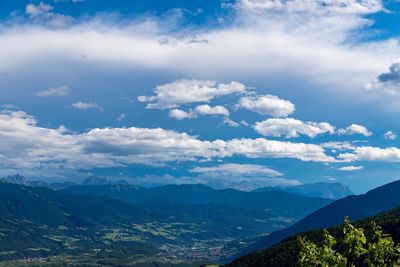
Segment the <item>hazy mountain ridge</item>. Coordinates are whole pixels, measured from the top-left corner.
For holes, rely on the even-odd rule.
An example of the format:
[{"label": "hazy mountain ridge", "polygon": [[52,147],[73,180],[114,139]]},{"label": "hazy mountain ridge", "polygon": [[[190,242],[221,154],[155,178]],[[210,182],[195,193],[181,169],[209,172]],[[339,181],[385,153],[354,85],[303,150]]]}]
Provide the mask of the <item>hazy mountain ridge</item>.
[{"label": "hazy mountain ridge", "polygon": [[[259,187],[255,189],[249,189],[248,186],[240,186],[240,184],[234,184],[230,187],[215,187],[208,185],[203,185],[217,190],[232,189],[240,191],[253,192],[279,191],[311,197],[325,198],[330,199],[339,199],[354,193],[345,185],[338,183],[331,183],[319,182],[317,183],[312,183],[300,185],[284,186]],[[13,175],[1,178],[0,180],[6,181],[12,183],[35,187],[46,187],[57,190],[76,185],[92,186],[107,185],[129,185],[133,186],[136,185],[125,180],[119,180],[95,176],[93,175],[89,176],[82,181],[82,183],[73,183],[68,181],[62,182],[51,183],[40,180],[31,180],[20,174]],[[191,185],[197,185],[195,184],[170,184],[168,185],[161,185],[148,187],[138,186],[136,187],[147,188],[157,188],[166,186]]]},{"label": "hazy mountain ridge", "polygon": [[286,216],[294,219],[304,217],[310,209],[316,209],[332,201],[320,198],[312,198],[284,192],[276,191],[271,191],[259,193],[247,192],[231,189],[216,190],[204,185],[199,184],[177,185],[169,185],[152,188],[144,188],[131,185],[114,185],[86,186],[74,186],[63,189],[62,191],[71,194],[90,195],[105,196],[129,203],[141,205],[147,205],[184,204],[189,205],[193,204],[210,205],[221,205],[238,208],[242,208],[261,211],[272,216]]},{"label": "hazy mountain ridge", "polygon": [[17,184],[32,187],[46,187],[55,190],[59,190],[76,184],[72,182],[55,182],[51,183],[40,180],[31,180],[24,176],[19,174],[14,174],[16,175],[11,175],[1,178],[0,177],[0,181],[2,181],[8,183]]},{"label": "hazy mountain ridge", "polygon": [[324,183],[318,182],[320,183],[313,183],[294,186],[276,187],[267,187],[259,188],[252,191],[257,192],[261,192],[277,190],[292,193],[303,195],[305,196],[318,197],[330,199],[339,199],[354,194],[350,189],[350,188],[342,184],[338,183]]}]

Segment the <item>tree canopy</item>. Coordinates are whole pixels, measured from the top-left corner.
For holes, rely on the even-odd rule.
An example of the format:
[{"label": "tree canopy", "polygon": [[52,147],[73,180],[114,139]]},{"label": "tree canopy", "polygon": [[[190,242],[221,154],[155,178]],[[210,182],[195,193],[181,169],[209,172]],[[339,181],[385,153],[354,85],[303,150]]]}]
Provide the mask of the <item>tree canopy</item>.
[{"label": "tree canopy", "polygon": [[324,230],[324,241],[319,245],[300,236],[299,240],[301,248],[299,256],[299,265],[303,267],[308,267],[312,266],[319,267],[342,267],[365,266],[371,267],[382,266],[388,267],[396,266],[400,266],[400,245],[395,243],[390,235],[383,233],[382,228],[373,221],[371,223],[371,227],[373,232],[372,237],[368,240],[364,233],[364,229],[353,226],[347,218],[344,219],[343,238],[339,243],[327,230]]}]

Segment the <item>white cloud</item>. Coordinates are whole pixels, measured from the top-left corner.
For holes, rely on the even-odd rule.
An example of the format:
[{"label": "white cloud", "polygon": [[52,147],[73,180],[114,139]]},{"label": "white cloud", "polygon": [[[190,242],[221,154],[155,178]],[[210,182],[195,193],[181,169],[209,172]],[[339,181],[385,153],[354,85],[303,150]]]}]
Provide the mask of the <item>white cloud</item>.
[{"label": "white cloud", "polygon": [[355,149],[355,145],[347,141],[343,142],[335,141],[330,141],[332,142],[327,142],[320,145],[324,148],[329,149],[333,152],[340,151],[356,150]]},{"label": "white cloud", "polygon": [[276,96],[270,95],[262,95],[260,96],[246,96],[242,97],[236,105],[236,109],[245,109],[264,115],[270,115],[274,117],[286,117],[291,114],[295,111],[295,105],[289,101],[281,99]]},{"label": "white cloud", "polygon": [[317,145],[311,144],[287,142],[268,140],[263,138],[251,139],[242,138],[244,139],[234,139],[226,142],[226,151],[227,155],[245,156],[249,158],[292,158],[299,159],[303,161],[328,162],[335,162],[334,158],[326,155],[323,148]]},{"label": "white cloud", "polygon": [[96,109],[101,111],[104,109],[98,105],[98,104],[90,102],[76,102],[71,105],[71,106],[76,109],[84,110],[91,109]]},{"label": "white cloud", "polygon": [[152,129],[144,128],[111,128],[93,129],[87,132],[77,134],[68,132],[65,128],[51,129],[38,126],[36,119],[21,111],[1,111],[0,116],[0,165],[3,168],[23,169],[28,170],[57,171],[108,167],[127,166],[135,164],[157,165],[175,161],[193,161],[203,159],[227,158],[237,156],[253,158],[292,158],[305,161],[328,162],[336,161],[335,159],[326,155],[320,146],[312,144],[272,141],[263,138],[253,139],[241,139],[205,141],[189,135],[159,128]]},{"label": "white cloud", "polygon": [[224,117],[223,122],[225,124],[231,127],[238,127],[241,125],[238,122],[234,121],[228,117]]},{"label": "white cloud", "polygon": [[241,119],[240,124],[247,127],[250,125],[247,121],[243,120],[242,121]]},{"label": "white cloud", "polygon": [[31,3],[31,4],[26,5],[25,10],[25,12],[34,22],[39,23],[45,23],[49,25],[50,26],[58,28],[60,27],[64,27],[66,26],[73,21],[72,17],[52,12],[54,8],[53,6],[40,2],[40,4],[36,5]]},{"label": "white cloud", "polygon": [[227,188],[234,188],[240,190],[250,191],[256,188],[270,186],[292,186],[301,184],[298,180],[279,177],[252,177],[230,176],[231,177],[224,176],[210,176],[205,173],[200,173],[195,176],[181,176],[177,177],[166,174],[161,176],[153,175],[146,175],[141,177],[137,177],[130,179],[134,184],[138,185],[149,186],[156,186],[170,184],[202,184],[210,186],[214,188],[220,189]]},{"label": "white cloud", "polygon": [[395,140],[397,138],[397,134],[392,131],[388,131],[383,135],[384,139],[389,140]]},{"label": "white cloud", "polygon": [[334,0],[336,1],[328,0],[239,0],[234,6],[234,7],[256,12],[265,11],[278,10],[292,13],[295,12],[304,12],[317,14],[321,15],[329,13],[340,14],[370,14],[385,10],[380,0]]},{"label": "white cloud", "polygon": [[[4,24],[4,30],[0,35],[0,59],[0,71],[28,71],[33,77],[37,72],[44,73],[50,70],[59,73],[53,67],[55,62],[73,70],[82,65],[82,54],[88,55],[83,63],[88,68],[100,66],[112,71],[119,67],[133,71],[140,69],[150,72],[174,73],[175,77],[209,77],[213,79],[229,81],[233,78],[241,80],[248,79],[273,85],[278,78],[284,76],[288,84],[283,86],[282,90],[301,90],[301,88],[291,88],[289,81],[300,81],[308,87],[318,90],[329,89],[338,94],[346,90],[353,92],[364,88],[365,82],[384,70],[400,51],[397,39],[368,38],[369,42],[362,42],[365,32],[361,29],[373,22],[357,14],[316,16],[312,14],[294,15],[289,16],[249,14],[238,12],[233,19],[234,23],[211,29],[199,29],[174,32],[160,21],[148,17],[134,21],[130,24],[123,24],[98,17],[80,21],[66,28],[54,30],[50,28],[27,25],[23,27]],[[195,45],[186,43],[195,34],[209,42]],[[173,40],[176,45],[161,45],[158,40],[164,37],[169,40]],[[155,100],[154,106],[162,105]],[[180,103],[167,103],[172,105]]]},{"label": "white cloud", "polygon": [[199,105],[194,110],[196,114],[205,115],[218,115],[229,116],[230,114],[228,109],[220,105],[212,107],[208,105]]},{"label": "white cloud", "polygon": [[341,135],[353,135],[358,134],[362,135],[367,136],[367,137],[372,135],[372,132],[371,132],[365,127],[361,125],[357,124],[351,124],[351,125],[347,127],[344,129],[339,129],[338,132]]},{"label": "white cloud", "polygon": [[335,127],[325,122],[303,122],[299,120],[291,118],[271,118],[260,122],[256,122],[253,128],[262,135],[267,136],[282,137],[289,138],[297,137],[300,135],[306,135],[311,138],[321,134],[328,133],[332,134],[335,133]]},{"label": "white cloud", "polygon": [[189,171],[193,173],[198,173],[197,179],[202,179],[204,183],[217,188],[235,188],[241,190],[252,190],[256,188],[270,186],[292,186],[301,184],[298,180],[283,178],[283,174],[281,172],[274,170],[262,165],[248,164],[227,163],[209,167],[194,167]]},{"label": "white cloud", "polygon": [[208,115],[215,116],[220,115],[225,116],[229,116],[229,110],[222,106],[216,106],[212,107],[208,105],[199,105],[193,110],[186,111],[179,109],[175,108],[169,111],[169,116],[178,120],[189,119],[197,118],[197,117],[202,115],[203,116]]},{"label": "white cloud", "polygon": [[236,82],[231,82],[227,84],[219,84],[215,81],[197,80],[180,80],[177,81],[157,86],[154,91],[155,95],[151,96],[139,96],[138,99],[141,102],[151,102],[145,107],[151,109],[155,108],[164,109],[175,108],[183,104],[203,102],[208,102],[216,97],[229,95],[232,94],[245,93],[246,88],[243,84]]},{"label": "white cloud", "polygon": [[70,94],[70,89],[69,87],[64,85],[65,86],[62,86],[51,88],[50,89],[36,92],[36,95],[39,97],[45,97],[62,96],[66,96]]},{"label": "white cloud", "polygon": [[49,12],[53,10],[53,6],[46,4],[45,5],[42,1],[39,5],[32,4],[28,4],[25,9],[26,14],[27,14],[32,17],[45,16],[49,14]]},{"label": "white cloud", "polygon": [[343,171],[353,171],[362,170],[363,168],[363,166],[351,166],[353,165],[349,166],[340,167],[338,170]]},{"label": "white cloud", "polygon": [[230,177],[235,176],[243,177],[256,176],[275,177],[284,175],[281,172],[274,170],[262,165],[246,164],[225,163],[220,165],[209,167],[196,167],[190,170],[190,172],[197,173],[202,173],[206,174],[210,176],[217,176]]},{"label": "white cloud", "polygon": [[270,186],[292,186],[301,184],[298,180],[283,178],[283,174],[281,172],[274,170],[262,165],[226,163],[215,166],[207,167],[195,167],[190,170],[190,172],[199,174],[193,179],[199,180],[203,183],[216,188],[234,188],[240,190],[252,190],[256,188]]},{"label": "white cloud", "polygon": [[174,118],[178,120],[189,119],[195,118],[197,116],[192,112],[194,111],[190,111],[188,112],[178,109],[175,108],[175,109],[170,110],[169,115],[172,118]]},{"label": "white cloud", "polygon": [[386,162],[400,162],[400,149],[395,147],[382,148],[369,146],[363,146],[361,147],[356,147],[354,151],[355,152],[339,154],[338,158],[348,162],[359,161],[363,161]]}]

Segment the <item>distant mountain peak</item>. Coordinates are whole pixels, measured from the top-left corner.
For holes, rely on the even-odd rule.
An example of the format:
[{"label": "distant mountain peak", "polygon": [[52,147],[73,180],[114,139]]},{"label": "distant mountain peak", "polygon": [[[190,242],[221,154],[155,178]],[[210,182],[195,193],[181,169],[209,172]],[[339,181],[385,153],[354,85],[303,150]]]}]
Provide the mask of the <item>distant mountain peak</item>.
[{"label": "distant mountain peak", "polygon": [[101,177],[97,177],[97,176],[92,175],[88,177],[82,182],[82,185],[87,186],[93,186],[112,185],[130,185],[130,183],[125,180],[123,180],[113,181],[113,180]]},{"label": "distant mountain peak", "polygon": [[98,177],[93,175],[88,177],[82,182],[82,185],[103,185],[112,184],[111,180],[104,178]]},{"label": "distant mountain peak", "polygon": [[32,187],[46,187],[55,190],[59,190],[76,184],[69,182],[59,182],[49,183],[44,181],[38,180],[31,180],[24,176],[20,174],[16,174],[14,175],[9,175],[6,177],[0,178],[1,183],[2,182],[21,185]]},{"label": "distant mountain peak", "polygon": [[14,175],[10,175],[1,179],[2,180],[9,183],[25,185],[29,185],[29,183],[28,179],[24,176],[20,174],[16,174]]}]

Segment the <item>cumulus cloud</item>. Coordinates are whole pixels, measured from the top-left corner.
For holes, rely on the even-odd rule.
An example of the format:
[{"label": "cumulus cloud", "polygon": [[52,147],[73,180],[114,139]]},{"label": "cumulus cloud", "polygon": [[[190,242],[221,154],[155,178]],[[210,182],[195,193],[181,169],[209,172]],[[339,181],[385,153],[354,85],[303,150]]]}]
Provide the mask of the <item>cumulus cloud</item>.
[{"label": "cumulus cloud", "polygon": [[1,111],[0,116],[0,153],[1,161],[0,166],[4,168],[12,168],[45,170],[83,169],[124,166],[135,164],[157,165],[175,161],[196,161],[201,159],[226,158],[237,156],[253,158],[291,158],[305,161],[328,162],[336,161],[335,159],[326,155],[322,147],[312,144],[273,141],[262,138],[254,139],[240,139],[204,141],[187,134],[159,128],[97,128],[81,133],[70,133],[63,127],[52,129],[38,126],[38,122],[31,116],[21,111]]},{"label": "cumulus cloud", "polygon": [[384,139],[389,140],[395,140],[397,138],[397,134],[392,131],[388,131],[383,135]]},{"label": "cumulus cloud", "polygon": [[52,12],[54,8],[53,6],[40,2],[38,5],[32,4],[33,3],[26,5],[25,9],[25,13],[35,22],[40,23],[45,23],[53,27],[64,27],[73,21],[72,17]]},{"label": "cumulus cloud", "polygon": [[292,158],[299,159],[303,161],[326,162],[335,162],[336,160],[332,157],[326,155],[323,148],[317,145],[311,144],[288,142],[269,140],[263,138],[251,139],[241,138],[243,139],[234,139],[226,142],[226,151],[227,155],[232,155],[245,156],[249,158]]},{"label": "cumulus cloud", "polygon": [[71,105],[71,106],[76,109],[84,110],[91,109],[96,109],[102,111],[104,109],[97,104],[92,102],[76,102]]},{"label": "cumulus cloud", "polygon": [[276,11],[278,10],[292,13],[295,12],[304,12],[317,14],[321,15],[329,13],[334,14],[367,14],[376,13],[384,10],[382,3],[378,0],[338,0],[334,1],[330,0],[240,0],[235,4],[233,5],[234,7],[251,11],[261,12],[262,11]]},{"label": "cumulus cloud", "polygon": [[372,132],[371,132],[365,127],[361,125],[357,124],[351,124],[351,125],[343,129],[339,129],[338,132],[341,135],[353,135],[357,134],[366,136],[367,137],[372,135]]},{"label": "cumulus cloud", "polygon": [[400,149],[395,147],[382,148],[369,146],[363,146],[361,147],[356,147],[354,152],[348,153],[343,153],[338,155],[338,159],[339,158],[345,161],[351,162],[356,161],[363,161],[386,162],[400,162]]},{"label": "cumulus cloud", "polygon": [[70,89],[69,87],[64,85],[65,86],[62,86],[51,88],[50,89],[36,92],[36,95],[39,97],[45,97],[62,96],[66,96],[70,94]]},{"label": "cumulus cloud", "polygon": [[298,137],[301,135],[306,135],[311,138],[321,134],[328,133],[332,134],[335,133],[335,127],[325,122],[303,122],[299,120],[291,118],[271,118],[260,122],[256,122],[253,128],[262,135],[267,136],[282,137],[289,138]]},{"label": "cumulus cloud", "polygon": [[190,110],[187,112],[183,110],[175,108],[171,110],[170,109],[169,116],[178,120],[189,119],[197,118],[199,116],[203,116],[207,115],[216,116],[220,115],[223,116],[229,116],[229,110],[226,108],[222,106],[217,105],[217,106],[212,107],[208,105],[198,105],[194,110]]},{"label": "cumulus cloud", "polygon": [[180,109],[175,109],[177,108],[170,110],[169,115],[172,118],[174,118],[178,120],[189,119],[195,118],[196,117],[193,111],[191,111],[187,112]]},{"label": "cumulus cloud", "polygon": [[383,73],[378,76],[371,82],[366,85],[367,90],[368,89],[383,89],[387,91],[388,93],[393,94],[398,94],[400,91],[400,60],[398,60],[392,64],[389,68],[389,72]]},{"label": "cumulus cloud", "polygon": [[246,96],[242,97],[236,105],[236,109],[246,109],[258,113],[262,115],[269,115],[275,117],[287,117],[295,111],[295,105],[289,101],[281,99],[276,96],[270,95],[262,95],[258,96],[254,95],[252,96]]},{"label": "cumulus cloud", "polygon": [[349,165],[351,166],[344,166],[339,168],[338,170],[343,171],[353,171],[362,170],[363,168],[363,166],[355,166]]},{"label": "cumulus cloud", "polygon": [[26,7],[26,14],[27,14],[32,17],[45,16],[52,10],[53,10],[53,7],[51,5],[45,4],[42,1],[39,5],[29,4]]},{"label": "cumulus cloud", "polygon": [[139,96],[138,99],[141,102],[151,102],[145,107],[151,109],[166,109],[179,107],[180,105],[185,104],[211,101],[214,97],[224,96],[232,94],[244,93],[246,91],[246,87],[242,84],[234,81],[227,84],[219,84],[215,81],[199,80],[179,80],[177,81],[157,86],[154,91],[155,95],[151,96]]},{"label": "cumulus cloud", "polygon": [[216,106],[212,107],[208,105],[200,105],[195,108],[195,112],[196,114],[205,115],[218,115],[229,116],[229,114],[230,114],[228,109],[222,106]]}]

